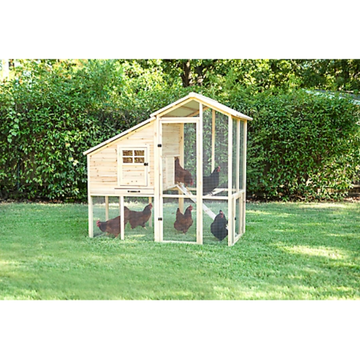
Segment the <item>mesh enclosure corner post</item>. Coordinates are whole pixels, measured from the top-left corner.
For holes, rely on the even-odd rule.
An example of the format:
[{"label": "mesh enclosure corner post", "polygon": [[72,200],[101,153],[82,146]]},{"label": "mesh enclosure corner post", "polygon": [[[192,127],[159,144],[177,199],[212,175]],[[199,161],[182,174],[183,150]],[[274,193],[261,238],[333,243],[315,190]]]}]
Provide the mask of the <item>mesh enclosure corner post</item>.
[{"label": "mesh enclosure corner post", "polygon": [[154,160],[155,164],[154,169],[154,225],[154,241],[158,242],[162,242],[162,225],[160,225],[159,219],[161,212],[160,204],[161,200],[161,195],[160,186],[162,179],[161,175],[160,177],[161,163],[162,159],[160,155],[161,154],[161,150],[159,146],[162,144],[161,135],[161,126],[160,122],[159,117],[156,117],[154,128]]},{"label": "mesh enclosure corner post", "polygon": [[88,200],[88,221],[89,237],[93,237],[94,236],[93,221],[93,201],[90,190],[91,187],[90,182],[90,155],[91,154],[87,155],[87,180]]},{"label": "mesh enclosure corner post", "polygon": [[120,222],[120,236],[121,240],[124,240],[125,236],[125,232],[124,215],[124,197],[123,195],[119,197],[119,204]]},{"label": "mesh enclosure corner post", "polygon": [[233,234],[234,228],[233,209],[232,188],[232,180],[233,162],[232,158],[233,154],[232,140],[233,134],[233,123],[232,118],[229,114],[228,119],[228,246],[232,246],[234,243],[234,232]]},{"label": "mesh enclosure corner post", "polygon": [[94,237],[93,217],[93,198],[89,193],[88,200],[88,219],[89,237]]},{"label": "mesh enclosure corner post", "polygon": [[243,203],[242,210],[243,208],[242,215],[242,231],[239,233],[245,233],[245,229],[246,209],[246,166],[247,146],[247,120],[243,121],[242,130],[242,144],[243,142],[242,149],[242,179],[243,199]]},{"label": "mesh enclosure corner post", "polygon": [[197,141],[197,153],[196,157],[197,165],[197,199],[196,203],[197,219],[197,238],[196,240],[197,244],[203,244],[203,211],[202,207],[203,203],[203,147],[203,106],[200,102],[199,107],[199,119],[197,122],[197,133],[196,137]]}]

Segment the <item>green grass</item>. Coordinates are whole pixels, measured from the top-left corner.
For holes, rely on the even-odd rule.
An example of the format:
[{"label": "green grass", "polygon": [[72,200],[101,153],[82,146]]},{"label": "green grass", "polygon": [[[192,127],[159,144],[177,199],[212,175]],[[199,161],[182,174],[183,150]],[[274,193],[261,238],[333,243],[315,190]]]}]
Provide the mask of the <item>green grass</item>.
[{"label": "green grass", "polygon": [[[85,300],[108,299],[285,299],[360,299],[360,203],[285,203],[247,204],[246,234],[232,247],[227,247],[227,241],[217,242],[210,234],[206,235],[204,246],[187,244],[157,243],[152,241],[153,228],[131,230],[127,226],[125,241],[100,235],[91,238],[87,238],[87,205],[18,204],[0,204],[0,299],[80,299]],[[186,238],[171,227],[175,217],[174,205],[169,204],[165,217],[167,223],[166,235],[173,240]],[[104,208],[95,207],[94,219],[101,218]],[[116,217],[118,209],[112,206],[110,213]],[[196,229],[194,225],[189,231],[190,240]],[[133,204],[129,207],[140,209],[140,205]]]}]

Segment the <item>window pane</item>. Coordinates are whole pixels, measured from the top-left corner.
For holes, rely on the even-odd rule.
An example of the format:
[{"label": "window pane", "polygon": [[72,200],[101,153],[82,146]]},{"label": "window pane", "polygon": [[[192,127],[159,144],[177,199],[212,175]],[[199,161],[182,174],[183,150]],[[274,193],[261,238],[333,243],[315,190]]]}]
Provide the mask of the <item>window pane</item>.
[{"label": "window pane", "polygon": [[133,152],[132,150],[123,150],[123,156],[132,156]]},{"label": "window pane", "polygon": [[144,157],[135,157],[135,163],[144,163]]},{"label": "window pane", "polygon": [[135,150],[135,156],[144,156],[144,150]]},{"label": "window pane", "polygon": [[129,158],[124,157],[123,159],[123,163],[132,163],[133,161],[133,159],[131,157]]}]

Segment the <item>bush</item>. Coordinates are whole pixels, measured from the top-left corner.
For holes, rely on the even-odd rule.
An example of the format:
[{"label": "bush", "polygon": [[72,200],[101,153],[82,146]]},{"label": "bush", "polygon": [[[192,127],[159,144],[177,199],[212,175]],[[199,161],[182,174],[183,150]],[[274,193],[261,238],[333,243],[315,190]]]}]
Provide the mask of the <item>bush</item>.
[{"label": "bush", "polygon": [[359,106],[352,103],[349,99],[316,95],[302,91],[295,91],[289,94],[281,94],[276,96],[263,94],[256,96],[252,103],[251,115],[255,119],[249,124],[248,145],[248,192],[267,199],[277,198],[288,199],[336,199],[344,197],[355,180],[359,168],[360,154]]},{"label": "bush", "polygon": [[48,64],[32,62],[26,64],[31,67],[21,68],[21,74],[14,80],[3,83],[0,89],[0,166],[1,192],[3,197],[62,199],[81,200],[86,197],[87,167],[83,151],[115,134],[127,126],[120,113],[111,107],[111,84],[121,81],[121,77],[111,61],[95,64],[90,61],[82,66],[74,68],[61,63],[51,69]]},{"label": "bush", "polygon": [[346,195],[359,169],[360,156],[359,117],[359,106],[353,104],[349,99],[314,95],[303,91],[284,93],[265,92],[257,95],[251,88],[245,90],[238,86],[223,90],[214,86],[210,88],[194,87],[184,88],[167,80],[164,74],[153,66],[148,69],[110,60],[106,61],[88,61],[75,65],[71,61],[55,63],[47,62],[26,61],[13,80],[0,84],[0,197],[36,199],[86,200],[87,164],[83,152],[94,146],[148,118],[150,113],[175,101],[193,91],[202,93],[254,118],[248,125],[247,189],[250,194],[267,199],[309,199],[340,198]]}]

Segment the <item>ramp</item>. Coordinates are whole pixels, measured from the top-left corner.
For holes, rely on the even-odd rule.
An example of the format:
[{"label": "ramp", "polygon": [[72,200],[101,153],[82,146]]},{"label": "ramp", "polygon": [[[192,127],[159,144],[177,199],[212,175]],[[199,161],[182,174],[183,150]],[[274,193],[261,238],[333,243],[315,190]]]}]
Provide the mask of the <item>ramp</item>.
[{"label": "ramp", "polygon": [[[184,185],[178,185],[177,183],[176,187],[180,190],[193,201],[196,203],[196,196],[191,193]],[[203,209],[204,213],[205,213],[214,220],[216,216],[216,214],[214,214],[203,202]]]}]

